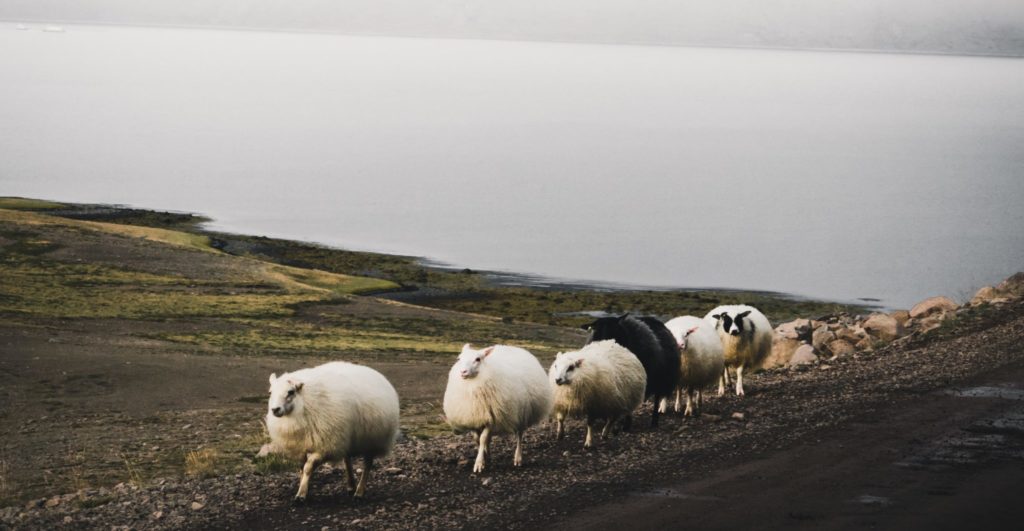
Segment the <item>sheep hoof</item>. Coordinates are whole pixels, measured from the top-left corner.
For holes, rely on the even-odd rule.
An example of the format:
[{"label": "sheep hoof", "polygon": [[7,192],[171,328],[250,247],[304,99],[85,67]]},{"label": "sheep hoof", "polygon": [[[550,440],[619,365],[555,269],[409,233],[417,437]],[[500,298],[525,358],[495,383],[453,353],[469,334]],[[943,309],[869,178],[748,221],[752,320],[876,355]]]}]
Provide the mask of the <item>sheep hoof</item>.
[{"label": "sheep hoof", "polygon": [[295,496],[292,501],[294,505],[303,505],[306,503],[307,499],[306,497],[299,496]]}]

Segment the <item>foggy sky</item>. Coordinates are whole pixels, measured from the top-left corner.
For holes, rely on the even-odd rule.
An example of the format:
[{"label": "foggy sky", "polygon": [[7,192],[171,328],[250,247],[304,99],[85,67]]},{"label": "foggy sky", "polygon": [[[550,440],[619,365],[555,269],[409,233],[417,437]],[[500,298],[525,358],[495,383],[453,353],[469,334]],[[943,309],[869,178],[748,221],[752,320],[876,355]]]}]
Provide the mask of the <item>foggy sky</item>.
[{"label": "foggy sky", "polygon": [[1024,0],[521,0],[501,2],[490,0],[113,0],[0,0],[0,19],[19,21],[50,21],[249,28],[316,31],[379,35],[653,44],[853,49],[1024,56]]}]

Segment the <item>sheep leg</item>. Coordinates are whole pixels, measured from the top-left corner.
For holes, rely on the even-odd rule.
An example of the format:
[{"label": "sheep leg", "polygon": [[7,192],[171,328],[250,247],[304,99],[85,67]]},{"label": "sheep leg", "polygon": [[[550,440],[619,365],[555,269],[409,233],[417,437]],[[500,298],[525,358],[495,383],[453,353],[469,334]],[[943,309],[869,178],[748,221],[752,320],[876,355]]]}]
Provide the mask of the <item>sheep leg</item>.
[{"label": "sheep leg", "polygon": [[681,409],[681,397],[683,392],[682,385],[676,389],[675,404],[675,413],[679,413]]},{"label": "sheep leg", "polygon": [[614,418],[608,418],[602,430],[601,435],[602,439],[606,439],[610,433],[612,424],[613,424]]},{"label": "sheep leg", "polygon": [[564,416],[559,412],[556,416],[556,439],[559,440],[563,439],[564,435]]},{"label": "sheep leg", "polygon": [[356,487],[356,484],[351,462],[350,457],[346,457],[342,459],[342,463],[344,467],[349,491],[353,491]]},{"label": "sheep leg", "polygon": [[742,372],[743,374],[743,366],[741,365],[736,368],[736,394],[739,396],[744,396],[743,383]]},{"label": "sheep leg", "polygon": [[373,465],[373,458],[367,456],[363,458],[364,464],[362,472],[360,476],[358,484],[354,493],[354,497],[363,497],[365,493],[365,488],[370,474],[370,470]]},{"label": "sheep leg", "polygon": [[632,426],[633,416],[632,418],[632,413],[627,413],[623,419],[621,429],[622,432],[629,432]]},{"label": "sheep leg", "polygon": [[703,405],[703,394],[702,390],[698,390],[696,394],[697,398],[697,407],[702,409]]},{"label": "sheep leg", "polygon": [[477,457],[473,469],[473,473],[479,473],[484,470],[486,454],[487,454],[490,436],[490,428],[485,426],[479,435],[479,444]]},{"label": "sheep leg", "polygon": [[686,396],[687,394],[686,402],[686,406],[684,416],[693,416],[694,413],[695,394],[692,387],[687,389]]},{"label": "sheep leg", "polygon": [[668,408],[668,399],[667,397],[663,397],[657,404],[657,409],[659,413],[666,413]]},{"label": "sheep leg", "polygon": [[591,448],[593,446],[592,441],[592,420],[588,418],[587,421],[587,429],[586,436],[584,444],[584,448],[587,449]]},{"label": "sheep leg", "polygon": [[725,392],[725,388],[727,384],[726,379],[728,373],[728,369],[724,369],[722,374],[719,380],[718,392],[718,396],[724,396]]},{"label": "sheep leg", "polygon": [[299,488],[297,493],[295,499],[299,501],[304,501],[307,497],[309,481],[312,474],[322,457],[319,453],[310,453],[306,455],[306,459],[302,469]]},{"label": "sheep leg", "polygon": [[522,465],[522,444],[524,437],[524,432],[520,432],[515,434],[516,440],[516,447],[514,455],[514,460],[513,464],[516,468]]},{"label": "sheep leg", "polygon": [[[658,428],[659,414],[660,414],[659,409],[655,407],[652,411],[651,428]],[[655,395],[654,400],[656,405],[660,401],[661,397],[659,395]]]}]

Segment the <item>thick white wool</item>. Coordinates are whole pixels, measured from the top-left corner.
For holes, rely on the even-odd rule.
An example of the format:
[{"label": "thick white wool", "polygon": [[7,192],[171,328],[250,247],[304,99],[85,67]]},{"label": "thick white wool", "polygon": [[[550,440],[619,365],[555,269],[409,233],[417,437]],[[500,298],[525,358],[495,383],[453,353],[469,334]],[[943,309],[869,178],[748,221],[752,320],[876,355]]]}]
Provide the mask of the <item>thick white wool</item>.
[{"label": "thick white wool", "polygon": [[[680,316],[669,321],[665,324],[680,345],[685,337],[686,348],[681,350],[680,387],[685,389],[690,388],[698,390],[706,386],[716,383],[724,370],[724,354],[722,342],[715,328],[715,322],[692,316]],[[697,329],[687,336],[687,332],[693,328]]]},{"label": "thick white wool", "polygon": [[[490,349],[474,350],[466,346],[449,373],[443,404],[443,408],[448,421],[456,433],[481,430],[489,426],[491,435],[518,434],[546,419],[551,414],[552,396],[543,367],[531,353],[521,348],[503,345],[498,345]],[[462,378],[462,370],[468,370],[475,361],[474,376]]]},{"label": "thick white wool", "polygon": [[[320,453],[326,461],[337,461],[350,456],[380,457],[389,453],[394,444],[399,428],[399,400],[396,391],[383,375],[368,367],[342,362],[333,362],[281,375],[272,381],[270,405],[265,419],[274,451],[302,460],[307,453]],[[289,414],[277,418],[269,409],[282,403],[285,394],[300,384],[293,400],[294,408]]]},{"label": "thick white wool", "polygon": [[[586,417],[590,419],[614,419],[629,414],[643,402],[646,383],[646,374],[640,361],[628,350],[611,339],[588,344],[581,350],[558,355],[549,371],[549,383],[555,396],[554,413],[566,417]],[[557,379],[562,379],[563,385],[556,383]]]},{"label": "thick white wool", "polygon": [[[722,343],[725,365],[732,368],[743,367],[749,369],[759,368],[761,364],[771,351],[772,341],[772,328],[767,318],[758,310],[752,306],[742,305],[724,305],[716,308],[709,312],[704,318],[715,324],[716,328]],[[736,315],[750,310],[750,315],[744,317],[744,332],[738,336],[734,336],[725,332],[722,327],[721,320],[717,320],[710,316],[726,313],[735,319]],[[751,323],[755,327],[752,331],[748,328]]]}]

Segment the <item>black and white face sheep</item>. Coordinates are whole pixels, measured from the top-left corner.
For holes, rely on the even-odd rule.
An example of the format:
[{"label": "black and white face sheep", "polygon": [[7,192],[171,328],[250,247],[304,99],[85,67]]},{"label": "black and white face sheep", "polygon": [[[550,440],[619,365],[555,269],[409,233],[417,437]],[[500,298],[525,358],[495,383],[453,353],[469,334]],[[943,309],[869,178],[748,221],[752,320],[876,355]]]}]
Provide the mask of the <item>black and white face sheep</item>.
[{"label": "black and white face sheep", "polygon": [[[270,377],[270,396],[265,421],[272,442],[261,451],[275,452],[304,462],[296,500],[306,499],[311,474],[321,462],[339,462],[344,465],[349,486],[357,497],[363,496],[374,458],[385,456],[392,448],[399,429],[399,400],[395,390],[383,375],[368,367],[342,362],[333,362],[315,367]],[[352,471],[351,458],[363,457],[363,471],[356,486]]]},{"label": "black and white face sheep", "polygon": [[745,305],[727,305],[716,307],[704,317],[714,323],[722,343],[725,365],[719,385],[719,396],[723,395],[729,378],[728,370],[731,366],[736,372],[736,395],[744,395],[743,382],[743,373],[745,369],[758,369],[771,350],[773,332],[769,321],[760,311],[753,307]]},{"label": "black and white face sheep", "polygon": [[675,390],[679,380],[680,360],[678,346],[670,331],[659,320],[648,317],[638,318],[626,314],[619,317],[608,317],[600,318],[583,327],[591,332],[588,343],[603,340],[613,340],[627,349],[636,356],[644,367],[647,378],[645,396],[653,398],[655,406],[652,413],[651,426],[657,428],[659,416],[658,405],[661,400],[669,396]]}]

